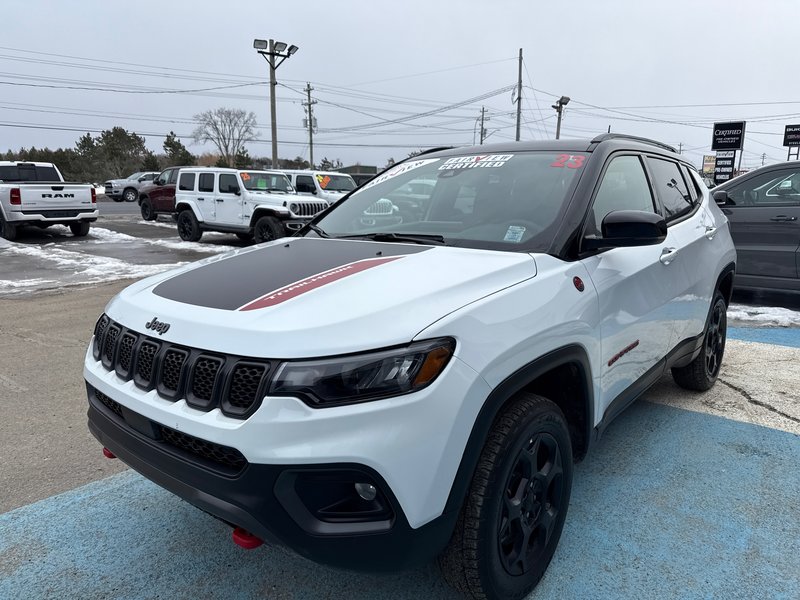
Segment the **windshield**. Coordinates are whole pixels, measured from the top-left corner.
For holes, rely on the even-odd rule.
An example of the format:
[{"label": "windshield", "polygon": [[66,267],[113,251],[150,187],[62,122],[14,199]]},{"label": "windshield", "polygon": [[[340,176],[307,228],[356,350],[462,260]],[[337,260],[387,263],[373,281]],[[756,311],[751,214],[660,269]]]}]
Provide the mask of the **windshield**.
[{"label": "windshield", "polygon": [[252,191],[276,191],[290,193],[295,192],[287,176],[281,173],[277,173],[253,171],[246,172],[240,172],[240,176],[246,189]]},{"label": "windshield", "polygon": [[441,236],[445,244],[458,246],[523,251],[544,251],[548,248],[587,156],[583,154],[566,154],[549,151],[485,155],[467,155],[448,158],[430,158],[408,161],[396,166],[366,184],[316,222],[317,227],[331,237],[355,236],[391,233],[413,236]]},{"label": "windshield", "polygon": [[356,185],[352,178],[348,175],[321,174],[321,173],[316,175],[317,180],[321,188],[326,191],[339,192],[348,192],[355,189]]}]

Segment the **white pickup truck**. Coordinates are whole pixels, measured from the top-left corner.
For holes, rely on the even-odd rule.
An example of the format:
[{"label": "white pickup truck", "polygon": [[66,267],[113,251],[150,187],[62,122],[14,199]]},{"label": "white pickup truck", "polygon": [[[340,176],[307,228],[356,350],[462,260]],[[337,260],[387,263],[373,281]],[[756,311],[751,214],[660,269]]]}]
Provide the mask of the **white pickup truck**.
[{"label": "white pickup truck", "polygon": [[15,240],[19,226],[32,225],[44,228],[54,224],[68,225],[74,236],[85,236],[89,232],[90,224],[98,219],[95,188],[89,184],[66,183],[56,166],[51,163],[33,162],[0,161],[0,237],[10,240]]}]

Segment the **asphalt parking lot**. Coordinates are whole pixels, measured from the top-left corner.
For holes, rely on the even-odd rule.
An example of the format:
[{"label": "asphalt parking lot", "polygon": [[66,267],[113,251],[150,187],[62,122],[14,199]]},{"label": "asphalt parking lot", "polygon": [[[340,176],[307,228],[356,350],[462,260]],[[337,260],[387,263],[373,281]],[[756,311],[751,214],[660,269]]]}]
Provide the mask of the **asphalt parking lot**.
[{"label": "asphalt parking lot", "polygon": [[[242,245],[234,236],[210,235],[197,245],[180,242],[169,219],[149,224],[132,214],[105,214],[84,240],[75,240],[62,228],[28,231],[16,243],[0,245],[0,347],[4,349],[0,377],[0,491],[0,598],[348,598],[372,596],[390,598],[455,598],[432,566],[387,576],[355,574],[321,567],[275,547],[246,552],[231,542],[229,529],[114,461],[105,460],[85,424],[86,399],[80,370],[94,321],[109,298],[134,278]],[[612,425],[586,461],[577,466],[569,517],[553,563],[531,598],[800,598],[800,401],[800,324],[794,298],[771,300],[777,307],[764,307],[765,298],[737,294],[727,351],[718,384],[707,394],[688,394],[666,377]]]}]

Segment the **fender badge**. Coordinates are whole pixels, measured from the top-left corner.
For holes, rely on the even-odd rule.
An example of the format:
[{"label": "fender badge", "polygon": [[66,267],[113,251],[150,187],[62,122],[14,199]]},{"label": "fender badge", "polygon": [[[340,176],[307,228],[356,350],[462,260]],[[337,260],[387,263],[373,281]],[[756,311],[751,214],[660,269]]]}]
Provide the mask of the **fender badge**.
[{"label": "fender badge", "polygon": [[583,292],[585,288],[584,284],[581,278],[576,276],[574,277],[573,278],[573,283],[575,287],[579,292]]},{"label": "fender badge", "polygon": [[170,324],[163,322],[158,321],[156,316],[151,321],[145,324],[145,329],[150,329],[156,332],[160,335],[162,335],[168,331],[170,327]]}]

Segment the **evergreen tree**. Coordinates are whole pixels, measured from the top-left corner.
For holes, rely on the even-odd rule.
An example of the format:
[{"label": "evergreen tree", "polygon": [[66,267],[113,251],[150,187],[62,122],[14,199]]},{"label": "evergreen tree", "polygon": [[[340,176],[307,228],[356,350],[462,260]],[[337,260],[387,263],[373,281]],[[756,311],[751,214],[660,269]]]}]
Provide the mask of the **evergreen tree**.
[{"label": "evergreen tree", "polygon": [[173,131],[170,131],[165,140],[163,146],[168,162],[172,166],[192,166],[196,164],[196,158],[184,145]]}]

